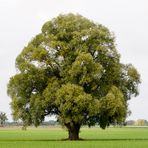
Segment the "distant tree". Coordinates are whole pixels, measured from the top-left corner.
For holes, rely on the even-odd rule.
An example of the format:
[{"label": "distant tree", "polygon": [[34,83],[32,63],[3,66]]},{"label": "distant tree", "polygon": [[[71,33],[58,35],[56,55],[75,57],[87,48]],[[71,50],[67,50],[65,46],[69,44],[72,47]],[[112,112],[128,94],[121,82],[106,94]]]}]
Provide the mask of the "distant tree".
[{"label": "distant tree", "polygon": [[126,125],[135,125],[135,121],[133,120],[127,120],[126,123]]},{"label": "distant tree", "polygon": [[148,121],[146,119],[145,121],[145,125],[148,126]]},{"label": "distant tree", "polygon": [[0,112],[0,126],[3,127],[5,123],[8,119],[7,118],[6,113],[2,112]]},{"label": "distant tree", "polygon": [[146,124],[146,120],[142,119],[138,119],[135,124],[138,126],[145,126]]},{"label": "distant tree", "polygon": [[42,28],[42,32],[36,36],[23,50],[16,60],[17,74],[10,79],[8,86],[8,94],[12,99],[11,106],[14,119],[21,119],[25,125],[33,124],[37,126],[43,121],[46,115],[56,115],[60,123],[67,128],[70,140],[75,140],[79,139],[79,131],[81,126],[84,125],[92,126],[98,123],[103,129],[111,124],[116,123],[123,123],[126,117],[128,108],[127,101],[133,96],[138,96],[138,85],[140,82],[140,77],[136,69],[130,64],[125,65],[120,62],[120,56],[115,47],[115,37],[107,28],[99,24],[93,22],[79,15],[67,14],[69,15],[61,15],[48,22],[45,23]]},{"label": "distant tree", "polygon": [[53,126],[57,125],[57,121],[53,120],[50,120],[46,123],[49,125]]}]

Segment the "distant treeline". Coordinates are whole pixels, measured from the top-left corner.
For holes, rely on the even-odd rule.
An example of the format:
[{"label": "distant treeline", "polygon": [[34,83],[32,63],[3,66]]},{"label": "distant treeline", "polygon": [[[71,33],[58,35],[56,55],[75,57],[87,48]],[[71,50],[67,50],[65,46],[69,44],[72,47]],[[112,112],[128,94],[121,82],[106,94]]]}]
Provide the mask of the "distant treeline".
[{"label": "distant treeline", "polygon": [[[40,126],[55,126],[60,124],[56,121],[54,120],[51,120],[43,122]],[[18,122],[12,121],[14,122],[7,122],[6,121],[5,126],[23,126],[23,122]]]},{"label": "distant treeline", "polygon": [[140,119],[136,120],[128,120],[124,123],[127,125],[132,126],[148,126],[148,121],[144,119]]},{"label": "distant treeline", "polygon": [[[144,119],[140,119],[136,120],[128,120],[122,124],[118,126],[148,126],[148,121]],[[56,126],[60,125],[57,121],[53,120],[51,120],[43,122],[40,126]],[[4,126],[23,126],[23,122],[18,122],[12,121],[14,122],[6,122]],[[117,124],[113,125],[113,126],[117,126],[115,125]]]}]

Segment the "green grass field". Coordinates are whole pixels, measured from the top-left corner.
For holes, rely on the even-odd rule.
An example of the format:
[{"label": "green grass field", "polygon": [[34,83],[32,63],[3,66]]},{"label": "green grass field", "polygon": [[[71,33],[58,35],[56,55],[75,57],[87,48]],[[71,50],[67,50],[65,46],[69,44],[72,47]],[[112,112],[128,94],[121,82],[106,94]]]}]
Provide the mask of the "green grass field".
[{"label": "green grass field", "polygon": [[80,137],[84,139],[85,140],[79,141],[65,141],[61,139],[67,138],[67,131],[61,128],[30,128],[26,131],[22,131],[21,129],[16,128],[1,128],[0,131],[0,148],[53,148],[148,148],[148,128],[108,128],[105,130],[103,130],[99,128],[82,128],[81,130]]}]

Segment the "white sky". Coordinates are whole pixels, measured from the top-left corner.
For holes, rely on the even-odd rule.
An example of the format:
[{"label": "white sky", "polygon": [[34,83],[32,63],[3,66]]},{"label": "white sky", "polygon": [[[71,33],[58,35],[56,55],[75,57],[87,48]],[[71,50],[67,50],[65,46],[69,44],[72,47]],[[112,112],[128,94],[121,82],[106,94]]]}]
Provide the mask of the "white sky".
[{"label": "white sky", "polygon": [[148,0],[0,0],[0,71],[0,111],[5,111],[11,121],[11,112],[9,104],[11,100],[7,95],[7,84],[10,77],[16,73],[15,66],[15,58],[35,35],[39,33],[42,26],[45,22],[55,17],[61,13],[78,13],[88,18],[104,25],[114,32],[116,37],[116,42],[118,50],[121,55],[122,62],[127,63],[131,63],[137,68],[141,75],[142,83],[140,86],[140,95],[129,102],[129,107],[132,111],[132,115],[128,118],[135,120],[141,118],[148,120],[148,97],[147,93],[148,81],[148,42]]}]

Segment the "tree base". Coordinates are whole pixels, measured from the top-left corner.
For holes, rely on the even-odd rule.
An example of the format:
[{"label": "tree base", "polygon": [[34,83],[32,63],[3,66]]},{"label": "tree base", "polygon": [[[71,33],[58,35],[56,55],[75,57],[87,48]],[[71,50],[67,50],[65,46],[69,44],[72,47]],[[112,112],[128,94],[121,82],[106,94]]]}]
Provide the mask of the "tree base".
[{"label": "tree base", "polygon": [[66,139],[62,139],[62,141],[84,141],[86,139],[80,138],[76,140],[72,140],[68,138],[64,138]]}]

